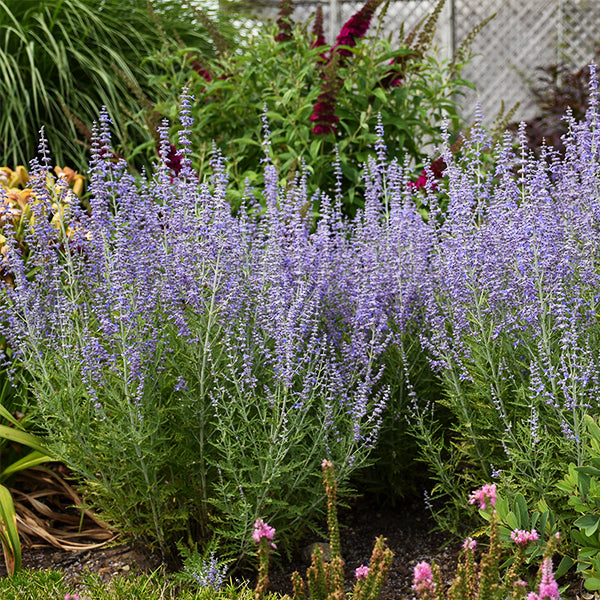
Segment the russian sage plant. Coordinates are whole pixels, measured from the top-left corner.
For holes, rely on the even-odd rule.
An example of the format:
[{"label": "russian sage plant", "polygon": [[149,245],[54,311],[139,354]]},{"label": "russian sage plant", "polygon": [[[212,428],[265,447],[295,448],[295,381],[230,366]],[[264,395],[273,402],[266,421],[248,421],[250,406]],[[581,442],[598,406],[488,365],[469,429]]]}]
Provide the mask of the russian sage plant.
[{"label": "russian sage plant", "polygon": [[[598,235],[600,162],[598,152],[600,138],[597,81],[592,77],[590,106],[585,121],[570,119],[564,160],[549,148],[537,159],[526,147],[523,128],[520,133],[520,148],[514,151],[508,133],[501,144],[491,149],[488,135],[477,125],[464,146],[463,159],[454,159],[449,151],[445,153],[448,206],[446,213],[429,219],[433,243],[428,275],[423,282],[427,323],[420,335],[422,346],[444,387],[440,403],[452,420],[431,413],[425,397],[414,403],[411,419],[436,479],[437,491],[454,497],[458,502],[475,478],[492,477],[523,492],[531,501],[544,497],[550,504],[557,500],[556,482],[562,477],[566,461],[581,466],[588,456],[581,442],[584,415],[598,411],[600,361],[597,352],[600,331],[598,318],[600,239]],[[493,151],[495,168],[484,168],[483,152]],[[434,207],[436,198],[430,189],[428,199]]]},{"label": "russian sage plant", "polygon": [[59,196],[66,205],[58,228],[37,217],[25,232],[29,255],[25,258],[8,230],[4,266],[15,283],[3,285],[0,320],[15,363],[28,372],[24,385],[36,400],[29,408],[53,452],[79,476],[87,501],[122,531],[154,540],[165,554],[182,534],[203,543],[216,533],[224,546],[221,555],[242,557],[249,549],[249,533],[260,514],[277,527],[284,550],[293,536],[316,524],[326,508],[315,474],[324,455],[337,464],[340,484],[366,462],[375,443],[386,398],[377,363],[384,335],[376,317],[366,321],[358,314],[372,298],[366,293],[344,302],[344,320],[338,319],[336,304],[350,286],[344,269],[349,259],[340,209],[323,200],[324,217],[314,230],[301,209],[308,202],[305,176],[301,175],[284,191],[272,164],[265,164],[265,210],[252,219],[245,210],[233,215],[225,193],[227,183],[224,159],[215,153],[211,176],[202,185],[189,165],[190,97],[183,95],[180,139],[181,171],[175,176],[167,162],[170,150],[166,123],[160,128],[162,160],[152,177],[133,178],[110,148],[110,121],[104,112],[97,127],[89,175],[91,212],[83,211],[61,180],[51,194],[44,185],[49,161],[43,142],[41,162],[32,163],[33,188],[39,200],[31,209],[41,217]]}]

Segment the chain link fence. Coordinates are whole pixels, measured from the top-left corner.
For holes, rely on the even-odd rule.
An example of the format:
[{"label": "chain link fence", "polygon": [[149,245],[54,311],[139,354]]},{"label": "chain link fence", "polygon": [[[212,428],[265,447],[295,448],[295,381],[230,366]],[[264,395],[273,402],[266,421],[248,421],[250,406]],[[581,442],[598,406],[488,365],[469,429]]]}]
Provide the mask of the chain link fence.
[{"label": "chain link fence", "polygon": [[[464,118],[471,121],[479,104],[488,122],[498,115],[503,102],[507,110],[519,103],[514,119],[527,119],[535,113],[529,88],[537,67],[564,62],[575,70],[597,60],[596,52],[600,41],[600,0],[475,0],[446,0],[438,26],[436,41],[440,58],[450,58],[461,43],[477,25],[494,13],[495,17],[481,30],[471,45],[472,59],[463,72],[463,76],[474,83],[478,90],[470,91],[460,100]],[[402,30],[406,33],[435,8],[436,0],[391,0],[383,20],[378,19],[381,8],[372,23],[371,30],[396,40]],[[294,20],[305,21],[312,17],[318,4],[322,4],[327,41],[333,42],[343,23],[364,5],[364,1],[336,0],[298,0],[295,4]],[[277,18],[278,0],[260,0],[255,5],[263,17]]]}]

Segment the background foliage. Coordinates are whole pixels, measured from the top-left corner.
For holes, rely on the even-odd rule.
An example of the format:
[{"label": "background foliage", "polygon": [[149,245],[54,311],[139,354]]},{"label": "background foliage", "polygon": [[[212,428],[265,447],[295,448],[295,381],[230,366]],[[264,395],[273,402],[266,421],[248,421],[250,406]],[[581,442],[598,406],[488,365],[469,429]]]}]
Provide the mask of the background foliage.
[{"label": "background foliage", "polygon": [[[160,49],[166,37],[176,37],[210,55],[212,47],[201,24],[193,21],[193,13],[175,0],[162,1],[154,8],[145,0],[106,0],[101,3],[87,0],[43,0],[32,2],[17,0],[1,0],[0,5],[0,93],[3,111],[0,115],[0,164],[13,167],[26,164],[35,156],[39,131],[42,125],[54,150],[56,164],[84,171],[87,165],[91,125],[98,117],[101,107],[105,105],[115,124],[116,142],[137,167],[147,164],[156,151],[142,120],[140,105],[133,89],[148,90],[148,77],[156,71],[144,59]],[[131,155],[132,148],[137,148],[137,154]],[[228,31],[226,22],[221,29]]]}]

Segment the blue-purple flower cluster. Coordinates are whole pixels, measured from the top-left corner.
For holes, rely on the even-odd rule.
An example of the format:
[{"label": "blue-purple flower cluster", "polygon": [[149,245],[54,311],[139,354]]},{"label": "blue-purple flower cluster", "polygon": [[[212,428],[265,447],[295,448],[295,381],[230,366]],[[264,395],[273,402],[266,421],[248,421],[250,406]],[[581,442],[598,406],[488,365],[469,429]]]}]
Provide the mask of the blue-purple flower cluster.
[{"label": "blue-purple flower cluster", "polygon": [[[527,476],[531,486],[549,486],[559,458],[571,455],[583,461],[579,442],[582,414],[596,410],[600,389],[598,344],[600,173],[596,80],[586,121],[572,124],[564,160],[549,150],[537,159],[505,137],[495,148],[481,127],[474,127],[459,159],[446,150],[444,180],[418,191],[411,184],[411,170],[386,156],[382,132],[374,154],[365,165],[365,208],[351,222],[343,218],[339,198],[319,197],[320,215],[316,223],[307,217],[308,196],[305,172],[283,186],[274,165],[265,158],[265,185],[261,191],[246,190],[246,209],[233,214],[227,201],[227,161],[215,151],[209,176],[193,174],[187,154],[190,98],[184,95],[181,140],[183,169],[173,174],[167,163],[170,147],[166,126],[160,127],[162,160],[152,177],[133,178],[111,149],[107,114],[101,116],[90,166],[90,213],[70,202],[61,232],[38,219],[27,235],[28,256],[10,242],[4,265],[12,283],[4,286],[0,315],[8,345],[27,371],[40,419],[59,453],[75,470],[113,494],[120,461],[131,461],[144,479],[157,532],[165,525],[159,514],[172,500],[207,527],[212,513],[240,552],[256,519],[264,514],[282,535],[303,528],[315,502],[314,479],[324,455],[336,464],[341,482],[366,461],[378,435],[393,386],[388,377],[408,379],[411,403],[404,411],[427,449],[440,423],[423,412],[433,399],[414,397],[420,389],[404,351],[408,339],[420,343],[421,353],[444,385],[445,404],[454,420],[454,460],[443,460],[444,446],[427,459],[439,481],[451,481],[443,471],[466,458],[467,475],[479,480],[494,473]],[[44,167],[36,165],[40,209],[53,202],[44,186]],[[295,502],[305,506],[291,525],[285,514]],[[101,443],[109,438],[115,462],[109,474],[110,452]],[[390,369],[390,357],[405,357]],[[75,453],[69,443],[87,450]]]}]

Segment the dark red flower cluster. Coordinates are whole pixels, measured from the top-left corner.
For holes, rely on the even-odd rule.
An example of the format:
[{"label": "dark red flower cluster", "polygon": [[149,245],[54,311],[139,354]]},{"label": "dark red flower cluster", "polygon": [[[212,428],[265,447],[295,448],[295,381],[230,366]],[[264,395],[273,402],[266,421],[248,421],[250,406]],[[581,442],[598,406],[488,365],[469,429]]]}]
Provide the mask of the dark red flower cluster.
[{"label": "dark red flower cluster", "polygon": [[174,145],[170,143],[168,153],[165,162],[167,166],[175,176],[179,175],[182,168],[182,156]]},{"label": "dark red flower cluster", "polygon": [[425,188],[428,184],[428,181],[432,189],[436,190],[437,184],[435,180],[430,182],[429,175],[431,175],[437,180],[442,178],[447,165],[441,157],[431,163],[429,169],[423,169],[420,175],[415,182],[409,182],[408,185],[409,189],[414,190]]},{"label": "dark red flower cluster", "polygon": [[208,82],[212,82],[212,78],[209,72],[197,59],[193,59],[190,64],[191,68],[196,72]]},{"label": "dark red flower cluster", "polygon": [[346,48],[340,48],[340,46],[354,47],[359,39],[363,37],[369,28],[371,20],[376,10],[383,0],[367,0],[364,6],[345,23],[337,37],[336,44],[333,49],[344,56],[352,56],[351,51]]},{"label": "dark red flower cluster", "polygon": [[398,55],[389,62],[391,68],[387,70],[386,75],[381,80],[381,87],[387,88],[401,86],[403,82],[402,73],[408,60],[416,54],[412,51],[407,51],[407,53]]},{"label": "dark red flower cluster", "polygon": [[291,40],[292,24],[291,15],[293,11],[293,0],[280,0],[279,15],[277,22],[279,32],[274,39],[281,42]]},{"label": "dark red flower cluster", "polygon": [[315,15],[312,31],[311,48],[320,47],[326,45],[326,40],[324,35],[323,20],[323,15],[322,6],[318,5],[316,10]]},{"label": "dark red flower cluster", "polygon": [[334,54],[325,68],[323,75],[323,82],[321,92],[317,98],[317,102],[314,106],[310,121],[314,123],[312,133],[316,135],[325,135],[336,131],[335,123],[339,122],[339,118],[335,114],[335,109],[337,101],[336,94],[339,86],[338,69],[339,58],[337,54]]}]

